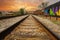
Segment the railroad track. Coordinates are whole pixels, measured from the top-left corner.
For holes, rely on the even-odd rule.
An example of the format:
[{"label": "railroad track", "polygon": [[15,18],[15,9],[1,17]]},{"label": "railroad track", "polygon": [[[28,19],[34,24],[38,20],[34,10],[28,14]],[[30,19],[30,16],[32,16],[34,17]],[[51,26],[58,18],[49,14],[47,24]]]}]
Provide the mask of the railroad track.
[{"label": "railroad track", "polygon": [[14,29],[10,34],[6,36],[3,40],[57,40],[51,33],[44,28],[42,24],[41,24],[30,15],[28,18],[27,18]]}]

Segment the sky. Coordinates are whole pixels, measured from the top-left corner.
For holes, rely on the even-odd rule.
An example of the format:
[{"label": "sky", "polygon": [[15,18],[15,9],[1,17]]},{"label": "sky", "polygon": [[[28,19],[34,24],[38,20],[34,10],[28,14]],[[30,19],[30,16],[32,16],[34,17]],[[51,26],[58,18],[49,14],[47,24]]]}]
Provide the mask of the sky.
[{"label": "sky", "polygon": [[58,1],[60,1],[60,0],[0,0],[0,11],[16,11],[20,9],[20,8],[24,8],[29,11],[35,10],[38,9],[38,5],[42,4],[41,3],[46,1],[49,2],[49,6],[50,5]]}]

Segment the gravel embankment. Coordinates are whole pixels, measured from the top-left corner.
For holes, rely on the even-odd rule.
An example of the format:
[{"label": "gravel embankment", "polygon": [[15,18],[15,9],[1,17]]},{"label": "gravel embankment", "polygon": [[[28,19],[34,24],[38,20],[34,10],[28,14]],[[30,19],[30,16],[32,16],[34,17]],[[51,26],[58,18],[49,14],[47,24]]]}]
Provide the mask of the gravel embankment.
[{"label": "gravel embankment", "polygon": [[56,24],[55,24],[49,20],[48,19],[44,19],[41,17],[40,17],[33,15],[34,17],[44,25],[46,25],[44,26],[48,29],[60,39],[60,27]]},{"label": "gravel embankment", "polygon": [[18,22],[24,18],[28,16],[26,15],[24,16],[23,16],[11,18],[0,20],[0,32],[1,32],[6,29]]}]

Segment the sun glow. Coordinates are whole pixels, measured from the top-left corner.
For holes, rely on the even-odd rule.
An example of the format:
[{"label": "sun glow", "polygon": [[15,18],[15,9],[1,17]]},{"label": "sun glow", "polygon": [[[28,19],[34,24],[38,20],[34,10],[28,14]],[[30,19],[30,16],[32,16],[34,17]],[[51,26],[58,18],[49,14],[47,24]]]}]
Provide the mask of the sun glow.
[{"label": "sun glow", "polygon": [[20,9],[20,8],[24,8],[29,11],[32,10],[36,10],[38,5],[40,4],[39,0],[31,0],[33,1],[29,0],[0,0],[0,11],[4,11],[2,10],[7,11],[12,11],[10,10],[15,11],[16,11]]}]

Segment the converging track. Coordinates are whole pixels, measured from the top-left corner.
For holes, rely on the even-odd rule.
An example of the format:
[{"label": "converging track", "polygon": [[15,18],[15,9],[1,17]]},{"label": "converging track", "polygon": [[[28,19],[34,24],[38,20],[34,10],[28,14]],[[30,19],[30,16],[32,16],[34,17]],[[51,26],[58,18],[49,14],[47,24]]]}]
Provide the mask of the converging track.
[{"label": "converging track", "polygon": [[41,24],[30,15],[28,18],[27,18],[20,24],[8,35],[3,39],[5,40],[57,40],[51,33],[44,28],[42,24]]}]

